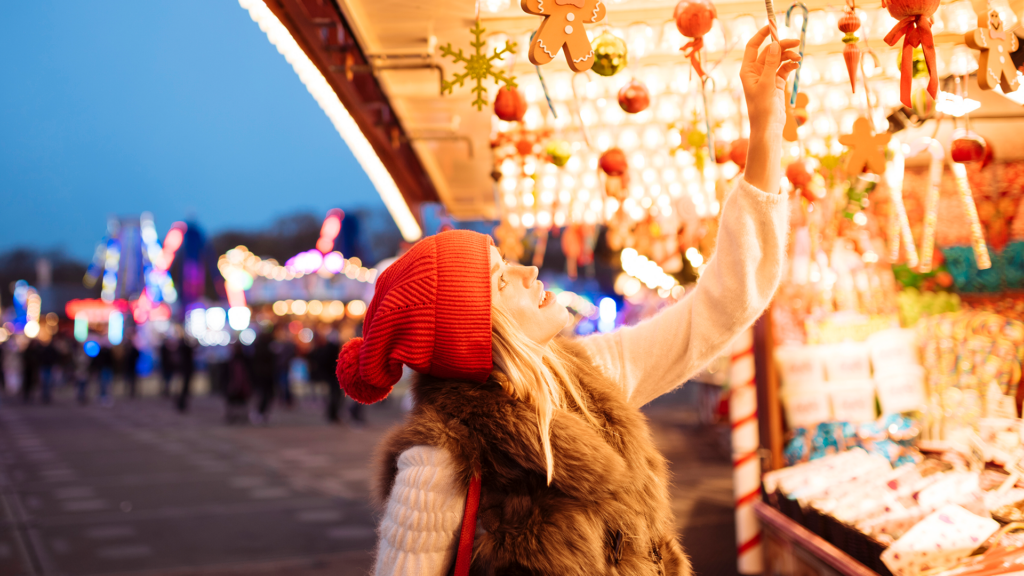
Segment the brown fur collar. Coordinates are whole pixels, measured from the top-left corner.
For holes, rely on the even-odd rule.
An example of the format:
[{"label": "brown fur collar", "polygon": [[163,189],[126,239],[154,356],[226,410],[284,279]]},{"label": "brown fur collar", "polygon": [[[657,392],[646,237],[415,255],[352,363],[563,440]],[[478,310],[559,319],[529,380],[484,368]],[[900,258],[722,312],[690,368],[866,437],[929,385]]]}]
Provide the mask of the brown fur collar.
[{"label": "brown fur collar", "polygon": [[456,473],[464,488],[473,474],[482,476],[482,488],[477,537],[471,573],[493,575],[543,574],[548,575],[686,576],[690,574],[689,562],[675,538],[668,492],[666,462],[654,447],[644,415],[626,403],[621,389],[597,370],[578,344],[562,341],[575,355],[574,367],[583,383],[590,411],[604,425],[599,431],[574,410],[558,410],[551,423],[551,441],[555,465],[551,486],[546,485],[546,469],[534,408],[507,395],[493,379],[484,383],[420,376],[412,388],[417,404],[405,423],[393,430],[382,443],[376,496],[384,503],[396,478],[398,455],[415,445],[428,445],[447,450],[457,468]]}]

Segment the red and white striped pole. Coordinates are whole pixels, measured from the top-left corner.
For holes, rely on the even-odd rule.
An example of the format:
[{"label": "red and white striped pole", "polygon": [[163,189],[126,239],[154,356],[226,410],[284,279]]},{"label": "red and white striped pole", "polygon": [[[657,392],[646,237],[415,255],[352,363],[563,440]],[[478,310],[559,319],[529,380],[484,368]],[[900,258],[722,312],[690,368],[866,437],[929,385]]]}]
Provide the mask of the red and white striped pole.
[{"label": "red and white striped pole", "polygon": [[754,513],[753,504],[760,496],[761,474],[758,452],[760,444],[758,428],[757,396],[755,382],[755,366],[752,329],[747,329],[734,343],[729,377],[730,387],[730,414],[732,450],[738,573],[743,574],[761,574],[763,570],[763,555],[761,543],[761,527]]}]

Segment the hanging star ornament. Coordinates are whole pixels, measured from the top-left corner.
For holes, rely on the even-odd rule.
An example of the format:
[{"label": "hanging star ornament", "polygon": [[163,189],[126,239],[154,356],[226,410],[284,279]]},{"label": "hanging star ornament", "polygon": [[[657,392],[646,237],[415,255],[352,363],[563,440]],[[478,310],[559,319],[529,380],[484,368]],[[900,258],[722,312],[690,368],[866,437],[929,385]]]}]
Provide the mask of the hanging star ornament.
[{"label": "hanging star ornament", "polygon": [[517,87],[514,77],[506,76],[505,72],[495,67],[494,62],[502,59],[505,54],[515,54],[516,43],[507,41],[502,49],[495,48],[492,54],[488,55],[484,49],[486,42],[481,38],[486,29],[480,27],[480,22],[476,21],[470,31],[476,38],[470,44],[475,51],[467,56],[460,47],[457,51],[452,48],[451,43],[440,47],[442,57],[451,57],[455,64],[465,63],[465,71],[454,75],[451,81],[442,79],[442,94],[446,93],[451,94],[455,86],[463,86],[466,79],[475,80],[476,84],[472,89],[477,98],[471,103],[479,111],[489,104],[486,98],[486,90],[482,83],[491,77],[496,84],[504,83],[506,87],[513,88]]}]

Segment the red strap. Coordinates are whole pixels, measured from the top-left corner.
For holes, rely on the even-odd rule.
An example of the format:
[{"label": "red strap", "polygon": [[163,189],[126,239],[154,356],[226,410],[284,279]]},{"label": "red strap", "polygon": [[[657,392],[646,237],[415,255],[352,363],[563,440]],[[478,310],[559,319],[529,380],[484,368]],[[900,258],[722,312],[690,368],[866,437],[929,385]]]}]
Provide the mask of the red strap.
[{"label": "red strap", "polygon": [[694,69],[702,80],[706,75],[702,67],[700,61],[700,51],[703,46],[703,37],[697,37],[692,40],[683,46],[680,50],[684,52],[684,56],[689,58]]},{"label": "red strap", "polygon": [[480,477],[473,477],[470,481],[456,561],[454,576],[468,576],[472,557],[474,537],[476,530],[476,519],[479,506],[481,483]]}]

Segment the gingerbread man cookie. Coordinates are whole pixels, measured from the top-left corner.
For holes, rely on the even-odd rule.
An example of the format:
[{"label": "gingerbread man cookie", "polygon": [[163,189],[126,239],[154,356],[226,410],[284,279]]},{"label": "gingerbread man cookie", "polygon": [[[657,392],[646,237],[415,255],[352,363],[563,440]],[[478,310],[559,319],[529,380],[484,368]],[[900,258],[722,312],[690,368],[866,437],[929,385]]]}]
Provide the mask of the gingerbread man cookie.
[{"label": "gingerbread man cookie", "polygon": [[536,65],[543,65],[552,61],[559,50],[563,49],[569,67],[576,72],[582,72],[590,69],[594,62],[594,53],[584,27],[584,23],[595,23],[605,18],[606,10],[603,0],[521,0],[521,7],[525,12],[545,17],[532,39],[528,54],[530,62]]},{"label": "gingerbread man cookie", "polygon": [[979,28],[965,34],[965,42],[971,48],[980,50],[979,65],[977,78],[979,87],[985,90],[993,90],[998,84],[1006,94],[1018,89],[1017,71],[1013,64],[1010,54],[1018,49],[1018,39],[1013,32],[1003,30],[1003,25],[997,12],[993,11],[987,16],[979,17]]},{"label": "gingerbread man cookie", "polygon": [[806,107],[809,101],[806,94],[801,92],[797,93],[795,106],[790,106],[788,100],[786,103],[786,119],[783,132],[783,137],[786,141],[793,142],[797,141],[798,137],[797,128],[805,123],[808,117]]},{"label": "gingerbread man cookie", "polygon": [[847,175],[856,176],[865,170],[880,175],[884,173],[885,167],[885,153],[888,143],[891,138],[891,133],[873,134],[870,121],[864,117],[860,117],[854,122],[851,134],[841,135],[837,140],[850,149],[847,165]]}]

